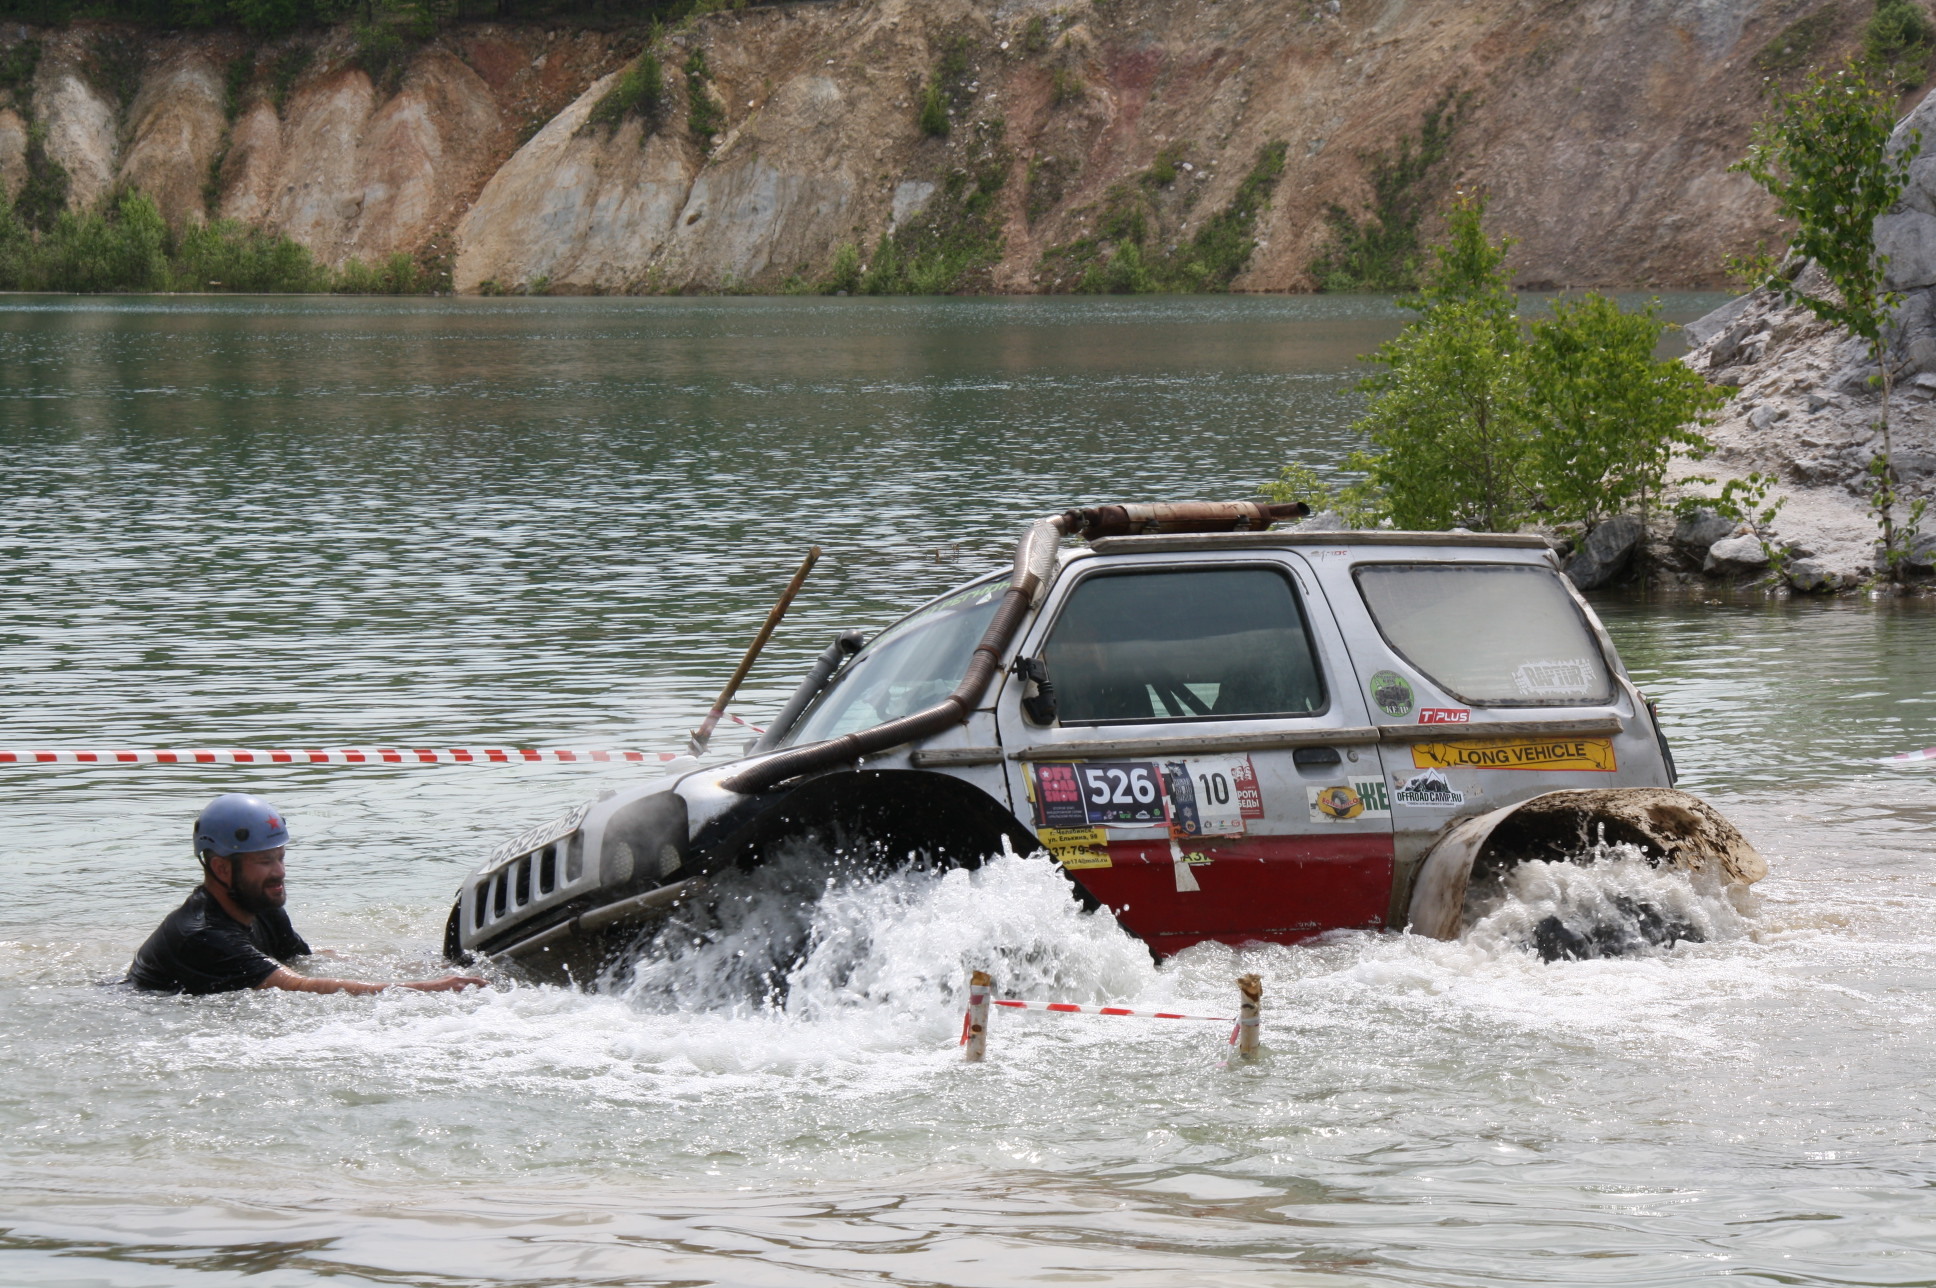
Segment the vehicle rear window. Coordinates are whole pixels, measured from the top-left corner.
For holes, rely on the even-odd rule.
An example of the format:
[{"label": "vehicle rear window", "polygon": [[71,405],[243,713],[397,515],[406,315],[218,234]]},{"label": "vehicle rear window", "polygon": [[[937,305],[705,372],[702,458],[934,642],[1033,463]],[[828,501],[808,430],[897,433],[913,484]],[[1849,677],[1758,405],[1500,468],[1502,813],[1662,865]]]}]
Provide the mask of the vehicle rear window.
[{"label": "vehicle rear window", "polygon": [[1094,575],[1074,588],[1042,653],[1057,694],[1060,722],[1077,724],[1304,715],[1323,710],[1327,701],[1295,591],[1285,575],[1268,567]]},{"label": "vehicle rear window", "polygon": [[1355,573],[1363,599],[1384,638],[1408,663],[1452,695],[1472,705],[1544,707],[1598,705],[1612,701],[1612,681],[1605,658],[1575,601],[1552,569],[1520,565],[1385,564],[1362,566]]}]

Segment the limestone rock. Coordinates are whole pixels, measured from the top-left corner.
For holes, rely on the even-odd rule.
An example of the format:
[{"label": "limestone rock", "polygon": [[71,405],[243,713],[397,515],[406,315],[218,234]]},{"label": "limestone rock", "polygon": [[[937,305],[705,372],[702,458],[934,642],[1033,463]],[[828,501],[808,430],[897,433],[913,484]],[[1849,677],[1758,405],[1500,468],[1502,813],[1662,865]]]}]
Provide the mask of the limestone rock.
[{"label": "limestone rock", "polygon": [[1790,563],[1786,566],[1785,575],[1788,582],[1796,590],[1808,593],[1830,593],[1842,588],[1843,578],[1813,559],[1802,559]]},{"label": "limestone rock", "polygon": [[1722,577],[1750,575],[1764,571],[1769,565],[1770,560],[1759,539],[1753,536],[1744,535],[1726,538],[1716,542],[1710,547],[1703,564],[1703,571],[1709,575]]},{"label": "limestone rock", "polygon": [[1566,574],[1580,590],[1597,589],[1612,582],[1628,569],[1644,530],[1639,519],[1631,515],[1618,515],[1603,521],[1589,532],[1578,550],[1565,564]]},{"label": "limestone rock", "polygon": [[1735,534],[1736,521],[1709,510],[1698,510],[1684,517],[1676,524],[1670,539],[1672,546],[1697,564],[1701,563],[1712,546],[1717,542]]},{"label": "limestone rock", "polygon": [[204,184],[226,128],[223,73],[208,61],[203,50],[190,48],[176,53],[146,79],[131,108],[132,140],[119,171],[120,186],[141,190],[153,198],[164,217],[176,227],[204,215]]}]

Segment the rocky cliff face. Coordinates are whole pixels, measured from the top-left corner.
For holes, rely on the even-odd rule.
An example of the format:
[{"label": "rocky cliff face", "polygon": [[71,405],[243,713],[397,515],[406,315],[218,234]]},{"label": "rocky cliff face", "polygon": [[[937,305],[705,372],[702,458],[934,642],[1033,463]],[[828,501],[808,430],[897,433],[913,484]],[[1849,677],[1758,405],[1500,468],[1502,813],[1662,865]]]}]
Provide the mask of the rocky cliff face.
[{"label": "rocky cliff face", "polygon": [[[1729,524],[1684,524],[1671,542],[1686,569],[1724,576],[1755,576],[1767,572],[1767,545],[1790,555],[1789,580],[1800,590],[1826,591],[1857,586],[1875,574],[1878,528],[1869,503],[1875,485],[1869,466],[1885,445],[1879,428],[1885,390],[1865,344],[1817,321],[1807,309],[1762,290],[1738,298],[1687,328],[1696,346],[1686,360],[1715,383],[1739,389],[1723,418],[1707,432],[1716,449],[1711,460],[1678,466],[1679,473],[1727,478],[1759,473],[1779,479],[1768,495],[1783,507],[1753,540],[1742,540]],[[1890,147],[1899,152],[1922,140],[1900,203],[1876,223],[1876,248],[1889,257],[1885,283],[1905,297],[1888,332],[1890,455],[1905,496],[1895,511],[1900,522],[1916,499],[1936,497],[1936,97],[1924,99],[1896,129]],[[1923,520],[1926,534],[1909,543],[1908,572],[1921,577],[1936,571],[1936,513]],[[1808,295],[1826,295],[1831,289],[1818,268],[1800,264],[1794,285]]]},{"label": "rocky cliff face", "polygon": [[[1165,237],[1187,238],[1227,206],[1266,145],[1287,145],[1240,289],[1303,289],[1326,203],[1362,200],[1366,151],[1394,148],[1447,93],[1471,95],[1444,179],[1490,192],[1495,226],[1520,238],[1514,261],[1525,285],[1714,285],[1723,256],[1778,233],[1759,191],[1725,168],[1744,148],[1765,70],[1783,63],[1782,31],[1808,10],[1830,9],[1834,21],[1810,28],[1808,57],[1824,61],[1849,46],[1863,6],[1790,0],[1508,0],[1204,0],[835,0],[716,14],[674,37],[667,62],[668,103],[653,119],[587,127],[607,80],[640,50],[639,34],[475,25],[449,30],[373,82],[342,33],[257,50],[223,33],[158,39],[87,26],[3,36],[44,46],[23,113],[0,110],[0,183],[21,190],[30,125],[69,175],[71,202],[84,206],[120,185],[145,187],[176,222],[218,214],[295,236],[329,263],[401,252],[454,259],[456,287],[601,291],[758,288],[824,273],[844,243],[868,252],[883,233],[914,218],[968,168],[1000,179],[992,219],[1001,250],[983,281],[998,290],[1041,290],[1061,280],[1045,253],[1109,235],[1097,220],[1118,184],[1147,186]],[[695,49],[706,61],[698,89],[720,117],[710,147],[691,130],[684,60]],[[944,69],[954,120],[945,138],[918,127],[918,100],[936,69]]]}]

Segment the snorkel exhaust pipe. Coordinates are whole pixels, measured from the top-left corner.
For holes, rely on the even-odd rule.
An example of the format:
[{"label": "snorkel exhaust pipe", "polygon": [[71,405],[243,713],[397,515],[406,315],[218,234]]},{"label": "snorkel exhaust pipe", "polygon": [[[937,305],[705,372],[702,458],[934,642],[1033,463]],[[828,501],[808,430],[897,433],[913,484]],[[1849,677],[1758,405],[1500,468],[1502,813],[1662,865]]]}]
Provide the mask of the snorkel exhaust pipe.
[{"label": "snorkel exhaust pipe", "polygon": [[979,705],[1028,613],[1038,604],[1053,577],[1061,538],[1071,535],[1089,538],[1156,533],[1261,531],[1276,522],[1303,517],[1311,513],[1305,503],[1218,502],[1118,505],[1074,509],[1032,522],[1017,545],[1010,584],[956,689],[934,706],[872,728],[782,752],[745,769],[720,785],[740,794],[760,793],[789,780],[923,738],[962,722]]}]

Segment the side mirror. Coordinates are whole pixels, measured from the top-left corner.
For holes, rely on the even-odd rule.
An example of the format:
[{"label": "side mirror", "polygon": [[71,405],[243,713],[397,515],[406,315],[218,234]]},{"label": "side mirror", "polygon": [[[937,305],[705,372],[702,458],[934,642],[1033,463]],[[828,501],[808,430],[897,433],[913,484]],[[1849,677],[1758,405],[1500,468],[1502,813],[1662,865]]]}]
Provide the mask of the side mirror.
[{"label": "side mirror", "polygon": [[1013,670],[1025,682],[1021,704],[1025,717],[1033,724],[1041,726],[1053,725],[1057,718],[1057,698],[1044,659],[1023,657],[1016,660]]}]

